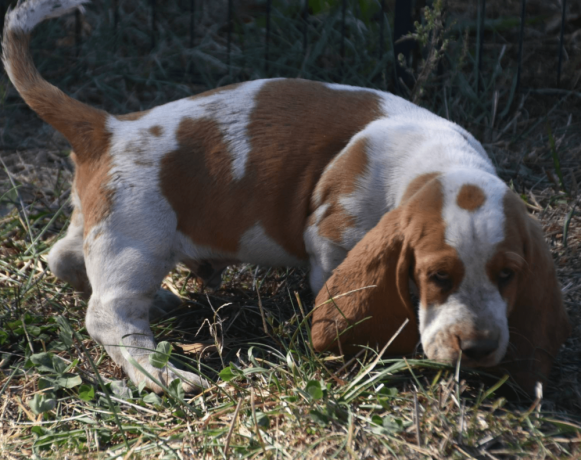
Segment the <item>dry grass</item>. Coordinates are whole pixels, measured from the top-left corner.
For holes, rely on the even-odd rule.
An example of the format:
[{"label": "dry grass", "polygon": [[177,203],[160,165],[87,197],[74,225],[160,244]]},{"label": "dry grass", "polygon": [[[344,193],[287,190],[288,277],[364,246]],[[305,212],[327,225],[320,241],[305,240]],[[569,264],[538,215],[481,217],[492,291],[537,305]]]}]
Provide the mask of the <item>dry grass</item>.
[{"label": "dry grass", "polygon": [[[485,145],[503,178],[520,194],[541,222],[554,256],[574,332],[560,353],[542,400],[529,401],[510,387],[510,383],[421,360],[421,350],[407,359],[379,359],[371,349],[349,364],[334,356],[314,354],[309,344],[307,314],[313,300],[304,271],[237,266],[229,269],[223,290],[206,294],[184,268],[175,269],[165,280],[165,287],[183,296],[181,309],[152,327],[158,340],[174,344],[173,357],[201,370],[218,383],[205,393],[188,400],[176,390],[161,398],[124,383],[122,372],[87,335],[83,325],[86,303],[47,270],[45,259],[49,249],[67,227],[70,210],[66,204],[72,175],[66,143],[35,119],[0,75],[6,93],[1,110],[0,223],[0,458],[220,458],[224,457],[321,458],[568,458],[580,456],[581,431],[581,256],[581,109],[576,58],[580,46],[575,30],[566,32],[570,59],[564,69],[564,88],[557,92],[511,94],[516,55],[515,42],[519,1],[487,2],[494,24],[487,31],[485,90],[476,97],[472,68],[474,45],[472,2],[449,2],[457,22],[458,38],[448,51],[443,70],[430,75],[421,104],[468,127]],[[63,41],[53,54],[52,47],[73,33],[65,19],[44,25],[33,45],[41,72],[78,97],[117,113],[146,107],[223,83],[264,75],[262,23],[239,21],[233,45],[232,68],[224,67],[225,29],[209,19],[199,25],[196,48],[196,72],[183,73],[183,63],[191,54],[182,43],[188,38],[170,30],[171,1],[162,10],[157,49],[149,53],[149,37],[138,29],[146,16],[127,1],[123,36],[117,54],[107,51],[106,22],[99,5],[89,12],[88,23],[92,25],[78,60]],[[350,70],[340,69],[336,48],[337,18],[325,11],[310,20],[311,45],[307,59],[302,54],[300,22],[279,19],[292,9],[292,3],[279,2],[268,75],[302,76],[379,87],[388,84],[390,76],[381,71],[390,61],[373,61],[377,43],[367,43],[365,35],[378,33],[363,12],[359,32],[352,16],[346,55]],[[523,86],[544,89],[554,87],[554,32],[541,38],[558,11],[551,2],[531,2],[525,45]],[[469,30],[466,49],[463,40],[465,28]],[[186,26],[184,17],[172,29]]]}]

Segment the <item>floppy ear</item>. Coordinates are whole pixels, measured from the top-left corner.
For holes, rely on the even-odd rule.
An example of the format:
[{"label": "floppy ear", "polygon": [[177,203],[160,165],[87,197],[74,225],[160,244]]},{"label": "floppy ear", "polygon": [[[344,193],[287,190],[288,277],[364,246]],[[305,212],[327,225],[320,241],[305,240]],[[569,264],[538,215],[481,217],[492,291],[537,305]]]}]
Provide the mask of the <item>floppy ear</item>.
[{"label": "floppy ear", "polygon": [[524,227],[524,250],[527,267],[519,280],[516,301],[508,317],[510,336],[510,345],[506,356],[502,363],[520,386],[531,395],[534,391],[536,381],[546,382],[555,357],[561,345],[572,332],[567,312],[563,306],[560,288],[551,254],[543,236],[540,225],[527,215]]},{"label": "floppy ear", "polygon": [[406,248],[405,239],[400,230],[400,209],[385,214],[380,221],[348,254],[346,258],[336,269],[316,298],[312,324],[312,340],[314,348],[319,351],[340,349],[349,355],[360,350],[356,345],[384,346],[392,337],[406,319],[410,321],[389,348],[389,352],[395,354],[411,353],[419,340],[419,336],[416,318],[411,302],[408,285],[411,250]]}]

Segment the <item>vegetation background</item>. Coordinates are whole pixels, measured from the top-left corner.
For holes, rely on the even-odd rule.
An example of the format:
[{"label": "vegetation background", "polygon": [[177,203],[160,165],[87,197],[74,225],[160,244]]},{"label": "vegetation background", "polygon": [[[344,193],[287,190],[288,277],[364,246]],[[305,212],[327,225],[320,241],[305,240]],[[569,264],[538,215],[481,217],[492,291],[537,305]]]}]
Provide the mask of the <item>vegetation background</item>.
[{"label": "vegetation background", "polygon": [[[172,344],[171,357],[200,370],[218,383],[205,393],[188,399],[173,386],[162,398],[126,383],[123,374],[86,334],[82,320],[87,303],[47,271],[46,256],[51,246],[65,231],[70,213],[68,202],[72,172],[67,142],[26,107],[3,72],[0,76],[0,458],[220,458],[224,457],[311,458],[568,458],[580,456],[581,431],[581,194],[581,3],[566,2],[562,73],[557,78],[563,0],[530,0],[526,3],[520,79],[517,86],[521,0],[488,0],[482,35],[477,22],[482,0],[435,2],[412,2],[412,15],[418,22],[411,40],[395,45],[410,54],[397,60],[393,42],[395,0],[309,0],[306,16],[303,2],[288,0],[167,0],[106,0],[88,5],[85,15],[72,15],[42,24],[34,33],[31,47],[40,72],[50,81],[78,99],[117,114],[144,109],[228,83],[266,77],[298,77],[391,90],[467,128],[483,143],[501,174],[541,222],[553,253],[574,331],[559,356],[545,393],[529,401],[505,380],[454,369],[423,360],[421,350],[408,359],[388,359],[368,349],[352,361],[313,353],[308,337],[308,312],[313,300],[303,270],[275,270],[245,265],[229,268],[223,289],[208,293],[180,266],[164,281],[164,286],[183,297],[183,307],[154,326],[162,362],[168,358],[167,341]],[[395,62],[403,69],[396,80]]]}]

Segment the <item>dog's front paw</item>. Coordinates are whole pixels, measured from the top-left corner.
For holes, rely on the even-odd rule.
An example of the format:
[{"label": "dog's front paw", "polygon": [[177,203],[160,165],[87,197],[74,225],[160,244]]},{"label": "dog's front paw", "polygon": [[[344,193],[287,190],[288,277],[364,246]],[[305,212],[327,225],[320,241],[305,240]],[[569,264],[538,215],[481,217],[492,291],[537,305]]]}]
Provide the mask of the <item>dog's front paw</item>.
[{"label": "dog's front paw", "polygon": [[210,387],[209,382],[196,374],[178,369],[174,365],[168,364],[160,369],[153,366],[149,363],[148,355],[136,357],[135,360],[143,370],[135,366],[130,366],[132,367],[126,371],[135,385],[139,386],[143,382],[145,382],[145,387],[160,395],[165,392],[163,387],[168,388],[171,382],[179,378],[181,381],[183,390],[186,394],[197,393]]}]

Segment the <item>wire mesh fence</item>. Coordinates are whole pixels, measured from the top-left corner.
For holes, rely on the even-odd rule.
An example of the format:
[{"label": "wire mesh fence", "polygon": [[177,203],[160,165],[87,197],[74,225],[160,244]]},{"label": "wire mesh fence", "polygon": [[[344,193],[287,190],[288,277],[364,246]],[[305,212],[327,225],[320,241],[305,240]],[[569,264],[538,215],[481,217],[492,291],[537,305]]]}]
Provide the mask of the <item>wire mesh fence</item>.
[{"label": "wire mesh fence", "polygon": [[[105,0],[89,3],[86,12],[42,24],[33,36],[32,51],[43,75],[79,98],[118,113],[142,109],[221,85],[265,77],[297,77],[351,84],[388,90],[410,98],[417,83],[418,69],[428,57],[427,47],[405,37],[427,22],[422,10],[440,3],[427,0],[174,0]],[[538,1],[519,0],[520,14],[507,16],[502,2],[494,0],[456,1],[443,2],[443,13],[447,13],[438,46],[446,40],[450,43],[423,91],[423,104],[444,115],[456,96],[472,100],[470,118],[492,117],[501,102],[505,116],[520,92],[539,88],[534,79],[523,79],[523,59],[527,59],[526,28],[538,21]],[[573,29],[568,12],[573,8],[564,0],[560,0],[555,64],[544,70],[551,74],[550,84],[543,82],[541,90],[557,89],[563,86],[563,64],[568,58],[566,47],[567,30]],[[14,1],[0,0],[0,8],[4,11]]]},{"label": "wire mesh fence", "polygon": [[[170,0],[160,4],[155,0],[108,0],[99,5],[92,5],[95,14],[105,16],[111,21],[111,36],[116,42],[123,33],[128,12],[122,8],[124,3],[133,5],[128,10],[141,10],[143,20],[147,15],[150,20],[142,22],[141,35],[148,34],[151,52],[155,49],[161,31],[158,22],[158,15],[164,16],[163,21],[172,22],[171,14],[177,14],[176,23],[186,17],[188,25],[187,31],[182,27],[172,33],[185,39],[190,50],[196,46],[196,27],[204,16],[204,9],[214,9],[218,22],[226,25],[226,43],[225,60],[227,65],[234,61],[232,44],[233,40],[244,41],[244,35],[249,31],[248,23],[265,24],[264,31],[263,67],[267,73],[271,65],[270,45],[276,38],[271,30],[272,16],[302,23],[303,55],[307,55],[309,39],[309,28],[316,29],[314,22],[309,20],[309,15],[324,12],[327,20],[332,21],[339,36],[338,43],[326,43],[338,49],[339,67],[345,64],[348,27],[355,25],[353,21],[362,21],[370,30],[367,38],[371,43],[377,40],[378,60],[382,60],[386,53],[391,54],[387,60],[393,67],[396,88],[406,77],[395,56],[402,54],[408,59],[412,49],[412,42],[398,43],[399,38],[413,31],[413,19],[418,20],[418,6],[425,6],[426,1],[398,0],[390,2],[393,9],[391,13],[386,6],[386,0],[342,0],[328,1],[312,0],[278,1],[268,0],[232,1],[222,2],[214,0]],[[476,87],[479,92],[483,49],[485,41],[486,0],[474,0],[477,4]],[[558,87],[561,79],[566,22],[567,0],[561,0],[561,18],[558,53],[558,64],[555,70],[555,80]],[[522,58],[522,50],[527,0],[521,0],[519,44],[517,88],[519,87]],[[78,12],[75,17],[75,47],[78,55],[82,42],[82,17]],[[0,0],[0,12],[4,13],[12,1]],[[384,32],[389,23],[394,23],[393,34]],[[237,15],[237,10],[242,10],[242,15]],[[221,11],[224,19],[218,19]],[[379,35],[373,38],[374,31]],[[366,17],[362,18],[363,11]]]}]

